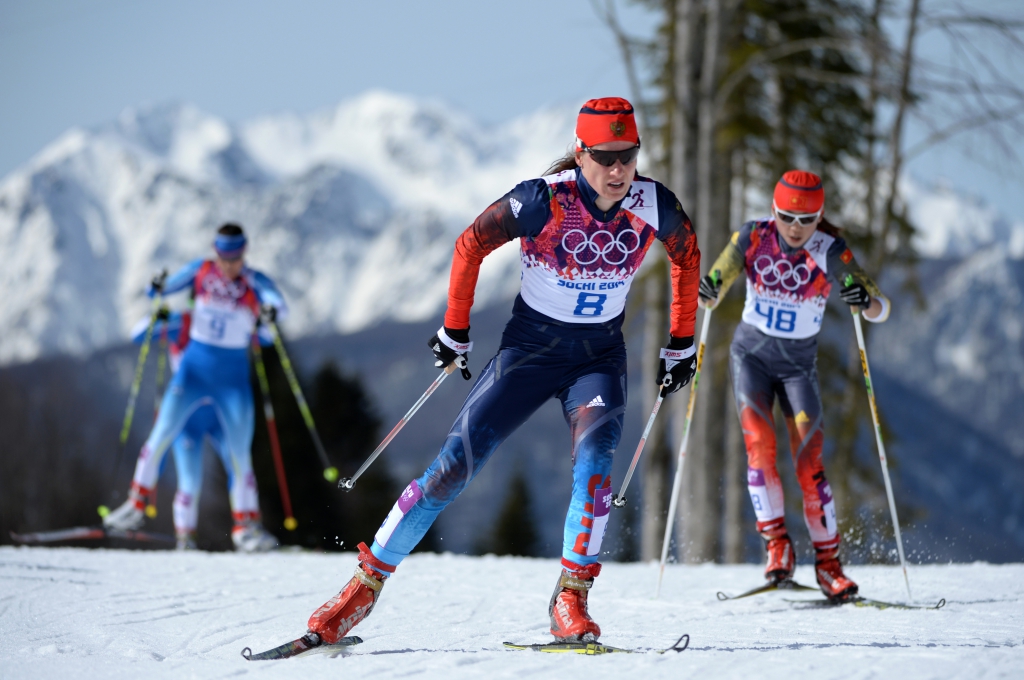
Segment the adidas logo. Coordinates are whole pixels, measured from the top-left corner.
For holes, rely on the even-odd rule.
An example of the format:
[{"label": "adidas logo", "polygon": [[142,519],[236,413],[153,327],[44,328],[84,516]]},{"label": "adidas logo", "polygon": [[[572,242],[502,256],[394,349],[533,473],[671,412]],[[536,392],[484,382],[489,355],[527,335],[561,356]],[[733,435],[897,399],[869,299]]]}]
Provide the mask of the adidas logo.
[{"label": "adidas logo", "polygon": [[601,396],[597,395],[586,407],[587,408],[598,406],[604,406],[606,405]]},{"label": "adidas logo", "polygon": [[522,203],[513,197],[510,197],[510,205],[512,209],[514,217],[518,218],[519,213],[523,205]]}]

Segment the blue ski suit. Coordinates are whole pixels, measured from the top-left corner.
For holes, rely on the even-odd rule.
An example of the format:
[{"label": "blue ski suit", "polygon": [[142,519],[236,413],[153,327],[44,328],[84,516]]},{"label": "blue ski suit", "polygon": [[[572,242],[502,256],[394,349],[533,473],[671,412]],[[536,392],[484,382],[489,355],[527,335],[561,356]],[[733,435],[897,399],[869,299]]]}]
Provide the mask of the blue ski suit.
[{"label": "blue ski suit", "polygon": [[[188,344],[181,356],[180,364],[163,397],[156,422],[140,453],[133,481],[139,487],[151,489],[155,486],[165,454],[182,432],[188,430],[188,441],[201,443],[203,434],[219,434],[220,452],[229,475],[231,507],[237,521],[258,516],[259,508],[255,478],[252,471],[251,448],[254,426],[254,407],[249,375],[248,350],[262,304],[277,307],[279,319],[287,311],[283,298],[271,280],[262,273],[246,268],[237,280],[227,280],[212,261],[196,260],[169,278],[163,291],[168,294],[191,288],[194,301]],[[201,484],[201,475],[195,475],[197,456],[186,453],[178,466],[179,476],[185,475],[186,483]]]}]

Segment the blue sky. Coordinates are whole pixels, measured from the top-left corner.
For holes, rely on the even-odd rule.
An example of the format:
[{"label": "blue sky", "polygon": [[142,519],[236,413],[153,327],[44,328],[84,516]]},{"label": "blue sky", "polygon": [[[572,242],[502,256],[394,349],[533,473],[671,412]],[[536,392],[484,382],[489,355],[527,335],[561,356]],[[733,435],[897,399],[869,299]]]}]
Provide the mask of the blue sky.
[{"label": "blue sky", "polygon": [[[628,95],[625,74],[611,36],[596,17],[589,0],[518,0],[509,3],[474,0],[390,0],[374,2],[296,0],[286,3],[267,0],[180,0],[162,3],[115,0],[24,2],[0,0],[0,155],[0,175],[7,174],[72,125],[94,125],[112,119],[125,107],[156,101],[183,100],[233,121],[286,110],[306,113],[375,87],[444,100],[484,122],[498,122],[552,104],[576,105],[591,96]],[[999,151],[967,140],[924,153],[908,167],[912,175],[927,182],[945,181],[981,197],[1011,216],[1024,214],[1024,180],[1020,166],[998,162]],[[648,34],[654,22],[641,7],[619,0],[623,22],[635,33]],[[1004,0],[974,0],[979,7],[1014,8]]]}]

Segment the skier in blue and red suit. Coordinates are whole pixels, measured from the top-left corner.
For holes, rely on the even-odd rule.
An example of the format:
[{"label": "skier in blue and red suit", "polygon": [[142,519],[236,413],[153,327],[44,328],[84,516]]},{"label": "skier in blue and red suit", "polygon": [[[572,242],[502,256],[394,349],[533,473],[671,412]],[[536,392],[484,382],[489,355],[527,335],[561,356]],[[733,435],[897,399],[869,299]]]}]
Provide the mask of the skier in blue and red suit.
[{"label": "skier in blue and red suit", "polygon": [[470,314],[480,265],[485,256],[509,241],[520,239],[522,284],[498,351],[479,376],[434,463],[405,489],[369,547],[360,543],[356,574],[341,592],[313,613],[307,627],[325,643],[335,642],[369,614],[386,579],[419,542],[440,513],[481,470],[500,443],[551,397],[560,400],[572,437],[573,488],[564,528],[562,571],[549,605],[551,633],[562,640],[597,639],[601,630],[587,613],[587,594],[600,570],[599,555],[610,508],[612,457],[621,436],[626,399],[626,353],[621,329],[627,292],[647,250],[657,238],[670,258],[673,295],[669,346],[661,351],[658,383],[667,394],[688,384],[695,369],[693,337],[700,259],[693,227],[676,197],[661,184],[635,174],[640,142],[631,105],[622,98],[588,100],[578,115],[576,149],[553,166],[546,177],[522,182],[486,209],[456,241],[444,323],[430,342],[438,367],[463,364],[472,344],[469,338]]},{"label": "skier in blue and red suit", "polygon": [[[244,261],[247,239],[239,225],[227,224],[219,229],[213,245],[217,256],[214,260],[198,259],[185,266],[162,284],[162,292],[168,294],[188,289],[192,292],[194,303],[189,330],[189,341],[182,355],[181,362],[164,395],[157,420],[139,455],[128,500],[104,518],[104,526],[121,529],[139,528],[145,520],[144,507],[155,486],[164,456],[192,418],[202,411],[211,409],[221,432],[229,460],[230,498],[234,521],[232,539],[236,549],[247,552],[268,550],[276,547],[276,539],[261,526],[255,475],[252,468],[251,446],[254,429],[254,407],[249,375],[248,351],[262,307],[274,309],[277,317],[282,319],[288,310],[283,297],[269,277],[246,266]],[[148,293],[155,296],[158,289],[154,285]]]},{"label": "skier in blue and red suit", "polygon": [[[177,479],[177,488],[173,503],[173,520],[178,550],[193,550],[197,548],[196,539],[200,496],[203,480],[203,443],[209,443],[221,462],[228,476],[228,489],[235,489],[237,481],[234,476],[236,467],[232,462],[230,451],[218,414],[213,405],[205,404],[194,410],[172,445],[173,456]],[[163,308],[153,329],[153,335],[165,338],[172,376],[178,372],[189,339],[192,310],[172,311]],[[140,345],[145,339],[150,321],[148,317],[140,320],[132,332],[132,341]],[[263,326],[258,326],[256,336],[262,346],[272,346],[272,338]],[[167,461],[165,456],[160,465],[159,475],[163,474]],[[152,496],[148,502],[154,503]]]},{"label": "skier in blue and red suit", "polygon": [[778,583],[791,579],[797,562],[784,518],[783,488],[776,466],[776,441],[772,410],[777,396],[789,434],[791,453],[803,497],[804,516],[815,551],[815,574],[820,587],[829,598],[839,602],[857,594],[858,585],[845,575],[838,557],[840,541],[834,502],[822,463],[823,413],[816,367],[817,340],[833,280],[843,285],[839,295],[845,303],[861,309],[865,319],[878,324],[887,319],[891,305],[856,261],[837,229],[823,218],[825,193],[820,178],[813,173],[796,170],[785,173],[775,187],[771,216],[744,224],[711,267],[711,273],[700,281],[700,300],[710,308],[741,274],[746,282],[745,307],[730,348],[730,364],[735,398],[748,456],[748,489],[755,511],[758,531],[765,542],[767,552],[766,579]]}]

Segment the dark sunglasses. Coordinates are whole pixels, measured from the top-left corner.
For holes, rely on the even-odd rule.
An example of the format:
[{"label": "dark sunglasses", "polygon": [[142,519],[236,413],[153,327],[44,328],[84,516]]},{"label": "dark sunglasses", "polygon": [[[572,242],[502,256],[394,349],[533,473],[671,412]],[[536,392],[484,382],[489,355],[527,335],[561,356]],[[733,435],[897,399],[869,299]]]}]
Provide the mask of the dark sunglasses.
[{"label": "dark sunglasses", "polygon": [[582,150],[588,152],[595,162],[603,166],[610,167],[614,165],[617,160],[625,166],[633,162],[637,159],[640,149],[639,142],[636,146],[620,151],[598,150],[582,145]]},{"label": "dark sunglasses", "polygon": [[781,210],[776,207],[775,211],[780,221],[786,224],[792,224],[798,221],[801,225],[806,226],[813,224],[819,218],[821,214],[820,210],[814,213],[808,214],[795,214],[786,212]]}]

